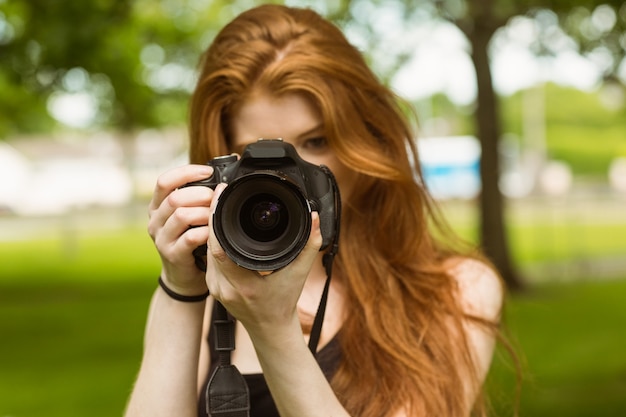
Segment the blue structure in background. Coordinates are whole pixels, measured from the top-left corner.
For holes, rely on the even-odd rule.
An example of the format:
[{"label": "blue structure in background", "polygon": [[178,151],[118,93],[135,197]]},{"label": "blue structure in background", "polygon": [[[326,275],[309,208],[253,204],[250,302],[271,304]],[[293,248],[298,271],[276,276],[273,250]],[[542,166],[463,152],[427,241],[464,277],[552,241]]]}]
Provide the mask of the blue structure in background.
[{"label": "blue structure in background", "polygon": [[426,186],[435,199],[469,199],[474,198],[479,194],[481,187],[480,174],[479,170],[481,151],[479,141],[474,136],[453,136],[449,137],[443,137],[421,138],[417,140],[418,153]]}]

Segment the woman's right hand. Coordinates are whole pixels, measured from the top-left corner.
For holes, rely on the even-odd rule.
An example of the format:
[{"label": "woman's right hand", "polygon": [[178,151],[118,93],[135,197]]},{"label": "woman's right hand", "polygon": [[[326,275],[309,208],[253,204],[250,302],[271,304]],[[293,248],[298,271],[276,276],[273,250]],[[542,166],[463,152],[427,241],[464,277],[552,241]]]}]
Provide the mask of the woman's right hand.
[{"label": "woman's right hand", "polygon": [[149,205],[149,215],[148,232],[153,240],[161,259],[162,266],[161,277],[169,288],[180,295],[196,295],[205,293],[207,289],[204,272],[196,267],[192,252],[199,246],[206,244],[209,237],[209,224],[210,207],[214,193],[211,188],[204,186],[181,187],[190,182],[206,179],[212,175],[213,171],[212,167],[205,165],[187,165],[170,170],[158,178],[153,197]]}]

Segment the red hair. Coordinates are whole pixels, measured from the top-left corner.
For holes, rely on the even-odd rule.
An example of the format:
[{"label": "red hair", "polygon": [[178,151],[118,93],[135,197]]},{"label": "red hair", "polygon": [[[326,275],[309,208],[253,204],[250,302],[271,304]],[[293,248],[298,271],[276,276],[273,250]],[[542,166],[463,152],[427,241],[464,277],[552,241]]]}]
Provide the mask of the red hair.
[{"label": "red hair", "polygon": [[377,417],[388,416],[404,406],[411,415],[459,416],[468,414],[465,382],[468,376],[479,386],[462,326],[465,318],[457,300],[455,279],[448,274],[449,262],[455,254],[437,244],[428,227],[434,217],[433,206],[413,165],[418,163],[412,130],[394,94],[380,83],[367,66],[362,56],[346,39],[339,29],[311,10],[265,5],[245,12],[224,28],[203,56],[198,84],[191,101],[190,128],[191,143],[190,158],[192,163],[204,163],[213,157],[231,152],[230,122],[239,105],[255,91],[265,91],[277,96],[294,93],[306,95],[317,107],[322,115],[327,140],[339,159],[359,175],[359,186],[343,204],[342,233],[335,273],[345,285],[347,317],[340,331],[343,360],[331,383],[340,400],[353,415]]}]

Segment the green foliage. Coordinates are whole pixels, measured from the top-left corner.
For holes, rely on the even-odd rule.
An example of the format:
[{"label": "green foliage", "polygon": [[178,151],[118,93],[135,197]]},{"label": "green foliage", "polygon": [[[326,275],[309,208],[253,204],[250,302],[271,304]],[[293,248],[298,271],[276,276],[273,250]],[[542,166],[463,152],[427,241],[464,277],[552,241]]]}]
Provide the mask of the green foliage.
[{"label": "green foliage", "polygon": [[10,75],[0,67],[0,113],[0,138],[12,133],[19,131],[23,133],[30,133],[46,131],[50,131],[55,125],[54,121],[47,112],[45,100],[43,102],[36,92],[25,91],[23,87],[10,80]]},{"label": "green foliage", "polygon": [[[200,53],[225,18],[231,17],[226,11],[238,10],[234,5],[226,6],[227,1],[201,2],[188,0],[179,2],[138,0],[119,2],[103,0],[83,2],[79,1],[18,0],[10,2],[0,2],[0,81],[3,93],[0,98],[0,137],[14,133],[50,130],[54,123],[47,110],[49,98],[62,93],[87,93],[96,101],[98,116],[94,126],[129,130],[142,126],[160,126],[184,121],[189,93],[193,84],[194,70]],[[71,76],[81,74],[80,80]]]},{"label": "green foliage", "polygon": [[[49,113],[51,99],[66,94],[85,93],[94,101],[96,117],[88,127],[129,131],[143,127],[154,127],[184,123],[187,115],[187,102],[195,81],[195,70],[202,52],[223,25],[244,10],[265,2],[242,0],[231,1],[165,0],[100,1],[15,0],[0,2],[0,87],[0,139],[16,133],[47,132],[59,126]],[[339,19],[346,14],[348,2],[323,2],[316,5]]]},{"label": "green foliage", "polygon": [[[588,92],[547,83],[542,93],[545,109],[546,145],[549,158],[565,161],[571,166],[575,175],[589,175],[602,178],[606,178],[610,163],[616,156],[626,156],[626,107],[624,103],[613,109],[604,104],[603,100],[607,92],[604,88]],[[503,115],[505,132],[517,134],[520,138],[524,136],[523,115],[524,110],[523,99],[524,92],[519,92],[512,96],[502,98]],[[626,100],[626,89],[616,90],[625,96],[622,100]]]},{"label": "green foliage", "polygon": [[547,127],[547,137],[550,153],[553,158],[568,161],[574,168],[574,173],[606,175],[610,163],[616,156],[626,156],[626,107],[616,110],[610,110],[601,104],[601,92],[587,93],[570,89],[562,89],[558,91],[553,87],[547,89],[546,102],[550,118]]}]

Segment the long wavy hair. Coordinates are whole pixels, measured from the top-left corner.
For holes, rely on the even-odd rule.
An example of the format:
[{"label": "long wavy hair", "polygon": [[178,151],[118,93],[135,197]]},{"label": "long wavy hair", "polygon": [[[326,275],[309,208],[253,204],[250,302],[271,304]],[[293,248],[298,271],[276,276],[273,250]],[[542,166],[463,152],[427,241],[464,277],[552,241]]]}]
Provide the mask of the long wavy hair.
[{"label": "long wavy hair", "polygon": [[449,273],[449,262],[456,254],[437,242],[430,227],[437,216],[421,179],[411,125],[398,98],[377,80],[358,50],[349,43],[339,29],[311,10],[274,5],[265,5],[246,11],[222,29],[202,58],[199,79],[190,106],[190,158],[192,163],[204,163],[214,157],[232,152],[230,122],[238,107],[254,91],[265,91],[278,96],[294,93],[306,95],[320,111],[328,143],[342,163],[357,173],[359,186],[343,204],[342,232],[335,272],[345,286],[347,316],[341,330],[342,362],[331,383],[340,400],[352,415],[378,417],[391,415],[401,407],[414,416],[460,416],[469,414],[466,395],[468,377],[480,390],[462,324],[465,317],[458,303],[455,280]]}]

